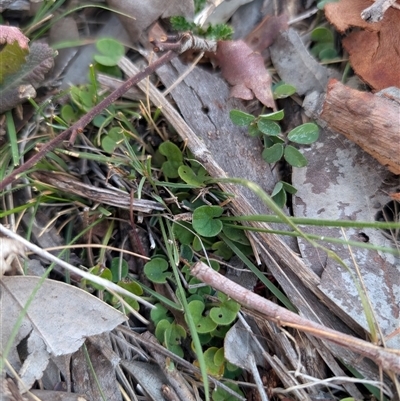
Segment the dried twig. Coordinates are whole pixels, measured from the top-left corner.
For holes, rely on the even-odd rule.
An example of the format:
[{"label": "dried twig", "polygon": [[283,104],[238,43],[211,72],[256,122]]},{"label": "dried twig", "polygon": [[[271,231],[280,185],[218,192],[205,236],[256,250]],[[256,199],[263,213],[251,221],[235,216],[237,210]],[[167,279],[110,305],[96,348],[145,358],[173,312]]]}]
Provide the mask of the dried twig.
[{"label": "dried twig", "polygon": [[100,113],[124,94],[128,90],[143,79],[151,74],[157,69],[177,56],[178,52],[169,51],[151,64],[145,69],[129,79],[122,85],[98,104],[68,129],[64,131],[51,141],[41,147],[40,151],[18,168],[13,171],[10,175],[0,182],[0,191],[10,184],[22,174],[31,168],[49,152],[53,150],[64,140],[70,139],[70,144],[72,144],[79,133],[83,132],[83,129]]},{"label": "dried twig", "polygon": [[76,179],[72,176],[67,174],[44,171],[38,171],[31,174],[30,175],[35,179],[52,186],[62,191],[80,196],[98,202],[125,209],[137,211],[144,213],[150,213],[154,210],[158,210],[160,211],[165,209],[161,204],[155,201],[142,199],[131,199],[130,194],[119,191],[113,191],[109,189],[101,188],[86,184]]},{"label": "dried twig", "polygon": [[386,370],[400,374],[400,350],[383,348],[365,341],[337,331],[324,326],[302,317],[259,296],[226,278],[212,269],[202,262],[197,262],[191,269],[191,273],[200,280],[218,290],[223,292],[227,295],[241,304],[251,309],[261,313],[270,320],[279,325],[291,327],[309,333],[314,336],[329,341],[347,348],[371,359]]}]

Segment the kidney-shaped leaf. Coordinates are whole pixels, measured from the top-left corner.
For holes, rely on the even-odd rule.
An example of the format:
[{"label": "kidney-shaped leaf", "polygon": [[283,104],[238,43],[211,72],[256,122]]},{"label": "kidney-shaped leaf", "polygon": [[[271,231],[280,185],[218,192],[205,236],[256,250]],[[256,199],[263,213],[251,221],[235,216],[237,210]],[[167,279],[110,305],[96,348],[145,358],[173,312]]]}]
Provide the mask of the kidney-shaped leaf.
[{"label": "kidney-shaped leaf", "polygon": [[159,258],[155,258],[145,264],[144,268],[144,272],[147,278],[153,282],[161,284],[167,282],[167,278],[171,276],[171,272],[167,271],[168,269],[168,263],[165,259]]},{"label": "kidney-shaped leaf", "polygon": [[206,237],[212,237],[218,234],[222,229],[222,221],[214,219],[221,216],[223,212],[223,208],[219,206],[211,206],[205,205],[199,207],[194,211],[192,224],[195,231],[200,235]]}]

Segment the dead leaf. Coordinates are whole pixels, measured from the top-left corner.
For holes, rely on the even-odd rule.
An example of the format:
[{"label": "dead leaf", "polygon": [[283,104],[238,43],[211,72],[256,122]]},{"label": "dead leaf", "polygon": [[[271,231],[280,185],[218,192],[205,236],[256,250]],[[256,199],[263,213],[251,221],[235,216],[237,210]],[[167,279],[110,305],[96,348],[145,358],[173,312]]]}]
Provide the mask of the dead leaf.
[{"label": "dead leaf", "polygon": [[281,79],[286,83],[295,86],[298,94],[302,95],[310,93],[314,91],[321,92],[325,91],[328,80],[335,72],[321,65],[311,56],[300,37],[294,29],[289,29],[280,34],[270,48],[271,59]]},{"label": "dead leaf", "polygon": [[400,202],[400,192],[398,193],[393,193],[389,194],[391,198],[395,200]]},{"label": "dead leaf", "polygon": [[245,41],[255,52],[260,52],[260,53],[270,46],[273,43],[280,32],[286,30],[288,27],[288,16],[284,14],[279,16],[274,16],[268,15],[246,36]]},{"label": "dead leaf", "polygon": [[264,61],[262,57],[259,53],[255,52],[243,41],[222,41],[218,42],[218,48],[216,56],[217,62],[221,69],[223,77],[232,85],[230,96],[247,100],[251,100],[255,96],[265,105],[270,108],[275,109],[275,103],[273,97],[271,86],[272,80],[264,65]]},{"label": "dead leaf", "polygon": [[14,107],[19,104],[29,95],[33,94],[32,89],[39,87],[43,80],[45,75],[53,66],[55,53],[46,43],[33,43],[30,48],[30,52],[25,61],[16,72],[10,75],[6,76],[0,87],[0,114]]},{"label": "dead leaf", "polygon": [[19,242],[13,239],[0,237],[0,279],[4,273],[8,271],[10,268],[9,262],[6,260],[11,256],[20,256],[25,257],[25,253],[24,246]]},{"label": "dead leaf", "polygon": [[28,44],[29,40],[21,31],[21,30],[15,27],[7,26],[4,25],[0,26],[0,44],[4,44],[6,43],[11,44],[15,42],[13,41],[17,41],[20,47],[24,49],[28,49]]},{"label": "dead leaf", "polygon": [[399,11],[393,8],[387,10],[382,21],[372,24],[368,23],[361,18],[361,12],[366,8],[370,6],[370,0],[341,0],[340,2],[334,3],[330,3],[325,6],[325,14],[328,20],[335,26],[338,31],[342,33],[351,28],[363,28],[360,30],[355,30],[346,36],[343,40],[343,46],[349,53],[351,65],[358,76],[376,90],[380,90],[392,86],[400,87],[400,76],[399,72],[400,58],[400,42],[398,38],[400,34]]},{"label": "dead leaf", "polygon": [[[73,353],[82,345],[86,337],[110,331],[125,320],[125,316],[113,308],[86,292],[70,285],[52,280],[45,280],[41,285],[29,307],[27,313],[23,319],[17,335],[14,339],[8,358],[12,366],[18,371],[28,390],[36,379],[41,377],[51,355],[57,356]],[[4,352],[6,345],[9,340],[14,326],[29,298],[41,279],[38,277],[24,276],[4,277],[0,282],[1,297],[0,308],[0,353]],[[28,353],[23,365],[16,348],[22,341],[26,341]]]}]

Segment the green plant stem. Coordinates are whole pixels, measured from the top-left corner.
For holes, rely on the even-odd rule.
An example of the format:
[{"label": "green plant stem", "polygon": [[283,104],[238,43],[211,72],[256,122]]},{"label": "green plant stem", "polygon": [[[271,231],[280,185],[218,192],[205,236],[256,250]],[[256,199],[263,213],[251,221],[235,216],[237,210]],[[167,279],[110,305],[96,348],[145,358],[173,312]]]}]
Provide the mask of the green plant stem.
[{"label": "green plant stem", "polygon": [[[359,228],[397,229],[400,229],[400,223],[396,222],[372,222],[360,221],[338,220],[329,220],[287,216],[287,218],[291,220],[292,223],[299,225],[307,225],[327,227]],[[254,221],[272,223],[282,223],[282,219],[276,215],[251,215],[247,216],[238,216],[220,217],[219,220],[224,221]]]},{"label": "green plant stem", "polygon": [[130,78],[123,84],[98,104],[68,129],[64,131],[51,141],[41,147],[39,152],[28,160],[21,166],[12,172],[10,175],[0,182],[0,191],[13,182],[17,177],[31,168],[44,157],[49,152],[55,149],[61,142],[70,138],[71,143],[79,133],[99,114],[129,90],[133,86],[152,73],[157,69],[170,61],[179,54],[173,51],[168,51],[142,71]]}]

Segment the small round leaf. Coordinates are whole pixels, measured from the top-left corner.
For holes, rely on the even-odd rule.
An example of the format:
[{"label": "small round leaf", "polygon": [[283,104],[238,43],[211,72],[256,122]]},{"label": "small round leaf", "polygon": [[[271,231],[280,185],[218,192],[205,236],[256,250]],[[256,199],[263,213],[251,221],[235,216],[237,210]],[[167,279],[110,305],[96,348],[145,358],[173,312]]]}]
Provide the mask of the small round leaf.
[{"label": "small round leaf", "polygon": [[120,59],[124,56],[125,52],[124,46],[119,42],[111,38],[102,38],[97,41],[96,46],[97,50],[102,54],[96,54],[94,57],[95,61],[105,66],[113,66],[117,65]]},{"label": "small round leaf", "polygon": [[145,264],[144,268],[144,272],[147,278],[153,282],[161,284],[166,282],[168,277],[171,277],[171,272],[167,271],[168,267],[168,263],[165,259],[159,258],[155,258]]},{"label": "small round leaf", "polygon": [[223,212],[223,208],[219,206],[211,206],[205,205],[199,207],[194,211],[192,224],[195,231],[200,235],[206,237],[211,237],[215,236],[221,232],[223,226],[221,221],[214,219],[221,216]]}]

